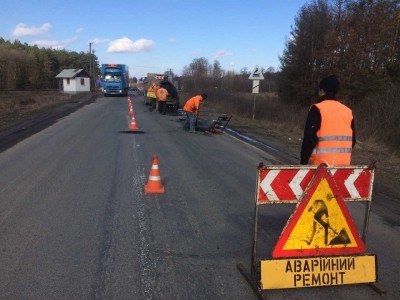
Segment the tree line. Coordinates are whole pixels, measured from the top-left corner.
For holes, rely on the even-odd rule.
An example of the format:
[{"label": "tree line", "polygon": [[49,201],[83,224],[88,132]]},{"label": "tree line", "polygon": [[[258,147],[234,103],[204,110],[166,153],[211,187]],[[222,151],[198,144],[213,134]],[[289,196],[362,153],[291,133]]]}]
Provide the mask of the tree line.
[{"label": "tree line", "polygon": [[341,79],[341,96],[356,101],[360,101],[367,96],[399,85],[400,79],[400,0],[315,0],[301,8],[291,32],[291,37],[287,42],[285,50],[281,58],[281,69],[279,83],[279,90],[282,99],[293,102],[308,103],[310,98],[314,96],[317,83],[324,75],[335,74]]},{"label": "tree line", "polygon": [[[206,58],[202,57],[194,59],[189,65],[184,67],[182,72],[182,76],[179,77],[183,89],[195,91],[206,90],[210,90],[216,92],[232,93],[243,92],[252,92],[252,81],[248,79],[252,71],[247,68],[243,68],[237,73],[234,71],[225,71],[221,66],[220,62],[216,59],[211,65]],[[267,69],[262,67],[261,70],[265,80],[260,81],[260,90],[266,92],[277,92],[277,87],[276,82],[277,74],[272,66]]]},{"label": "tree line", "polygon": [[[277,92],[283,101],[294,104],[310,105],[310,99],[315,99],[318,82],[326,75],[335,74],[341,81],[340,96],[351,101],[361,101],[371,94],[380,94],[382,90],[395,89],[399,86],[400,80],[400,0],[314,0],[300,9],[282,55],[280,57],[281,67],[277,72],[272,68],[262,68],[265,80],[261,82],[260,90],[266,92]],[[238,73],[223,70],[219,62],[215,60],[211,65],[206,58],[199,58],[183,68],[182,80],[187,89],[217,89],[232,92],[244,92],[251,91],[251,83],[248,79],[251,70],[244,68]]]},{"label": "tree line", "polygon": [[55,77],[64,69],[84,69],[89,73],[90,65],[95,66],[97,74],[99,73],[98,60],[94,54],[90,55],[90,53],[69,51],[62,49],[56,49],[40,48],[35,45],[32,46],[17,40],[11,42],[0,38],[0,90],[20,90],[51,89],[58,88],[58,81]]}]

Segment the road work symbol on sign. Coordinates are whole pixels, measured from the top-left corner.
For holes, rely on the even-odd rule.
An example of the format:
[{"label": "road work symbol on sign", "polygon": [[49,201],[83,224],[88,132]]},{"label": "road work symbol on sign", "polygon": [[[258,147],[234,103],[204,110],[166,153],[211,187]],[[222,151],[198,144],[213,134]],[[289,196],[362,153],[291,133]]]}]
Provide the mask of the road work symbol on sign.
[{"label": "road work symbol on sign", "polygon": [[306,193],[305,197],[300,201],[285,227],[274,249],[272,256],[275,258],[282,257],[305,256],[356,254],[365,253],[365,246],[359,235],[345,203],[337,189],[336,185],[331,173],[326,168],[318,171],[309,188]]},{"label": "road work symbol on sign", "polygon": [[[324,246],[331,245],[347,245],[352,243],[347,233],[347,228],[342,228],[339,233],[338,230],[333,227],[332,221],[336,221],[337,225],[345,224],[341,218],[345,218],[341,213],[340,209],[336,202],[331,200],[327,205],[324,200],[320,199],[316,199],[312,204],[310,201],[311,206],[307,210],[308,214],[302,214],[303,221],[310,223],[310,219],[312,219],[312,229],[309,233],[309,238],[305,242],[309,245],[313,244],[317,247],[321,247],[322,241]],[[331,220],[334,214],[336,218],[330,221],[329,215],[329,211],[331,211]],[[332,213],[333,210],[336,210],[335,214]],[[328,205],[330,207],[328,210]]]},{"label": "road work symbol on sign", "polygon": [[263,80],[264,78],[264,77],[261,70],[258,65],[256,65],[249,77],[250,80]]}]

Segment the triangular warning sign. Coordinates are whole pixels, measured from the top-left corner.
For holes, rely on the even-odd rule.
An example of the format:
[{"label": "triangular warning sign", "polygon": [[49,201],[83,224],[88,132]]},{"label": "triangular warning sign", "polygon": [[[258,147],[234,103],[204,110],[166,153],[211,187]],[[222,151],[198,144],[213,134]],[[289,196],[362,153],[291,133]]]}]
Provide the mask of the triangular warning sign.
[{"label": "triangular warning sign", "polygon": [[328,168],[319,168],[305,193],[304,198],[298,204],[283,230],[279,239],[273,250],[272,257],[276,258],[285,257],[310,256],[357,254],[365,253],[366,249],[364,243],[361,239],[345,203]]},{"label": "triangular warning sign", "polygon": [[264,80],[264,76],[263,76],[261,68],[260,69],[258,65],[256,65],[249,77],[250,80]]}]

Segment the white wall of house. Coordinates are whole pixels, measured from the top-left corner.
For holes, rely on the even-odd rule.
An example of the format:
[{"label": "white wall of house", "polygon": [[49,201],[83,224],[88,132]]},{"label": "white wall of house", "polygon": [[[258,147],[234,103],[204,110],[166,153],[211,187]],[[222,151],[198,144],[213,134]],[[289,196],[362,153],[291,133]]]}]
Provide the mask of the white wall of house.
[{"label": "white wall of house", "polygon": [[76,78],[71,78],[68,80],[67,78],[63,78],[63,89],[65,93],[87,92],[90,91],[90,79],[86,77],[74,77]]}]

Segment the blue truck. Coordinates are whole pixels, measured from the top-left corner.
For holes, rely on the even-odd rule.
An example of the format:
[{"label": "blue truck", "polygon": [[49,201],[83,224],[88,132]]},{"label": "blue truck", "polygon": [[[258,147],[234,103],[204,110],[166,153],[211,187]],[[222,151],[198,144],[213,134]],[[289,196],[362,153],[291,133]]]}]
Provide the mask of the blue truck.
[{"label": "blue truck", "polygon": [[129,69],[127,65],[123,64],[102,64],[101,72],[102,76],[102,91],[104,96],[113,95],[121,95],[126,96],[128,92],[129,86]]}]

